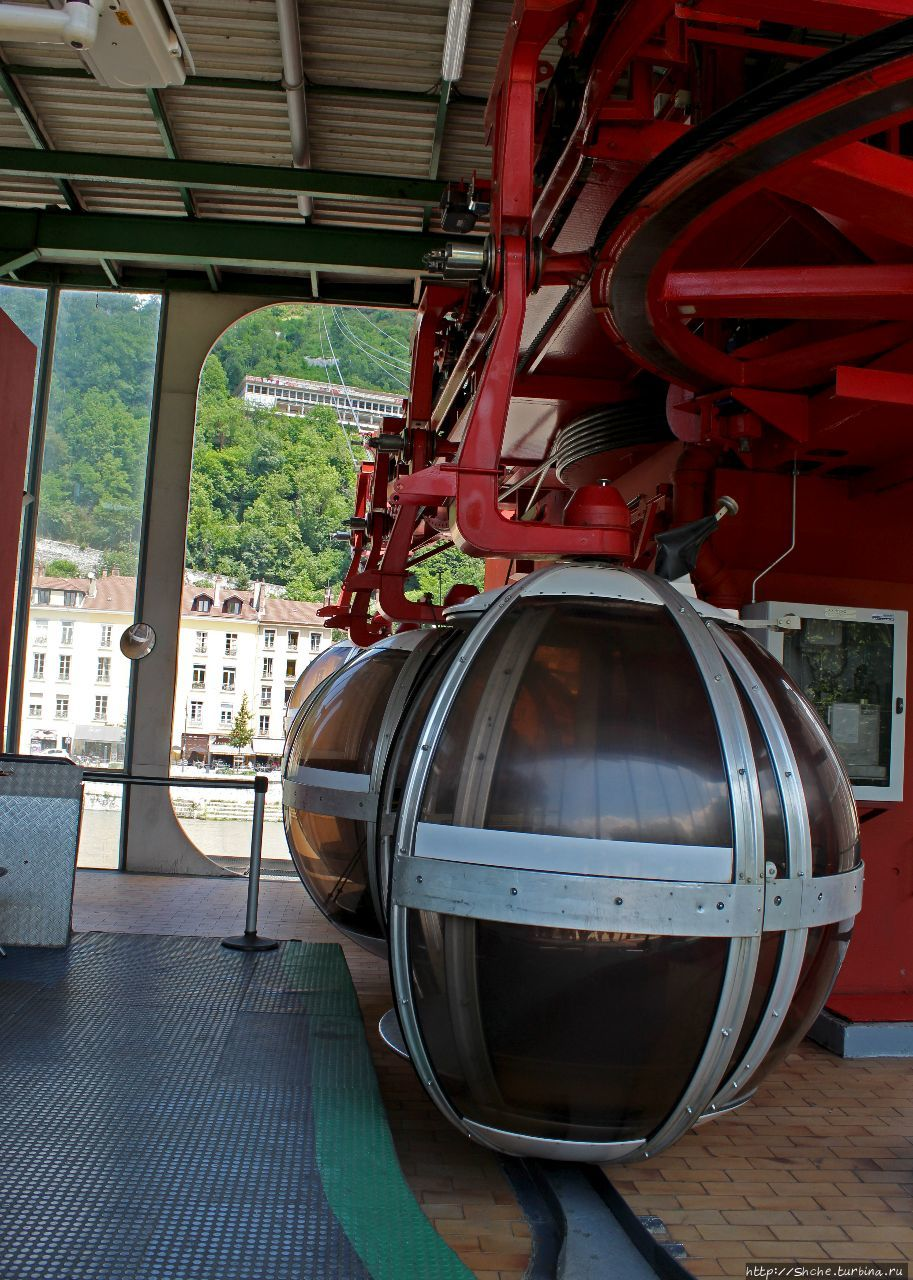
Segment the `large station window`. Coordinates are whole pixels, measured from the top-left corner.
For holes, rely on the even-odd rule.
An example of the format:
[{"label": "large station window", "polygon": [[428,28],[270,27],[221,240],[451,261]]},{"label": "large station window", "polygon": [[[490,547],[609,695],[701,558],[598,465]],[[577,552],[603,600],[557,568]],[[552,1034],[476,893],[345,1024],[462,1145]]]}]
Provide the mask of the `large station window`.
[{"label": "large station window", "polygon": [[[117,638],[134,616],[160,306],[159,296],[67,291],[60,292],[50,368],[38,497],[28,619],[21,639],[19,664],[21,719],[18,748],[25,753],[68,756],[87,768],[120,769],[124,762],[131,664],[120,654]],[[90,783],[86,785],[78,866],[116,867],[119,860],[121,785]],[[3,288],[0,304],[33,341],[40,343],[46,303],[46,291]]]}]

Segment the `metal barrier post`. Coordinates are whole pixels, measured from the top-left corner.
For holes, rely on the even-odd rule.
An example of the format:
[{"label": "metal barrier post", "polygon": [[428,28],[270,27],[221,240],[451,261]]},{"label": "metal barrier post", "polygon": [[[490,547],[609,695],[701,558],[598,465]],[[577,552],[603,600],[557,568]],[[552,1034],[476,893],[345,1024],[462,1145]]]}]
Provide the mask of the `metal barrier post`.
[{"label": "metal barrier post", "polygon": [[279,945],[277,940],[257,935],[257,917],[264,817],[268,779],[262,775],[257,775],[254,780],[254,804],[246,920],[244,935],[222,939],[222,945],[226,948],[245,951],[260,951],[276,949]]}]

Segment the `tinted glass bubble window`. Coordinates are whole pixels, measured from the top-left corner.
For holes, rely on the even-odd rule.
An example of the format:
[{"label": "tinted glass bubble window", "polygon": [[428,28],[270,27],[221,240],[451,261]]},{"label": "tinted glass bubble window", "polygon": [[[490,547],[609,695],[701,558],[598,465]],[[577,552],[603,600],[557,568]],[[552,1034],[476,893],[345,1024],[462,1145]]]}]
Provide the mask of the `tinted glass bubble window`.
[{"label": "tinted glass bubble window", "polygon": [[422,815],[425,821],[554,835],[721,846],[731,845],[730,803],[716,727],[700,673],[675,624],[663,608],[627,602],[581,603],[528,600],[519,603],[491,633],[451,707],[437,750]]}]

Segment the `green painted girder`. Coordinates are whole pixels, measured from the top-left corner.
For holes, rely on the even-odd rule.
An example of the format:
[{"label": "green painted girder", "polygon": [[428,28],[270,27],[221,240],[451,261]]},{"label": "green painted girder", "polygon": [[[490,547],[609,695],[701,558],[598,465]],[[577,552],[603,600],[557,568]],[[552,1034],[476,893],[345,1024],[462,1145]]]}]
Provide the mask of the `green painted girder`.
[{"label": "green painted girder", "polygon": [[396,176],[335,172],[207,161],[192,161],[100,153],[87,153],[60,151],[34,151],[22,148],[0,148],[0,172],[24,176],[42,175],[56,179],[99,180],[132,184],[232,191],[265,190],[325,196],[356,201],[392,201],[425,205],[439,200],[444,185],[438,181]]},{"label": "green painted girder", "polygon": [[[0,66],[0,90],[11,106],[36,150],[35,154],[46,154],[47,141],[36,118],[11,77],[7,68]],[[60,175],[51,175],[68,207],[74,211],[79,211],[82,206],[75,191],[66,178]]]},{"label": "green painted girder", "polygon": [[[361,98],[379,100],[423,102],[432,104],[436,102],[437,94],[424,91],[383,87],[337,84],[317,84],[307,81],[306,86],[308,96]],[[233,90],[245,92],[285,93],[281,80],[240,77],[193,75],[187,77],[182,87]],[[82,67],[60,67],[17,64],[13,63],[6,66],[6,71],[15,76],[83,80],[94,80],[92,73]],[[488,100],[484,96],[456,93],[453,95],[462,103],[485,106]]]},{"label": "green painted girder", "polygon": [[440,237],[407,232],[350,230],[289,223],[254,222],[127,215],[77,214],[53,210],[40,211],[0,209],[0,259],[34,251],[43,259],[64,262],[110,259],[167,266],[220,267],[262,270],[278,269],[343,273],[367,270],[380,277],[422,273],[424,254],[441,247]]},{"label": "green painted girder", "polygon": [[[307,278],[288,275],[255,275],[227,271],[221,273],[220,282],[222,292],[244,296],[261,296],[290,301],[315,301],[345,305],[414,310],[413,282],[400,280],[352,281],[344,276],[321,276],[321,296],[314,298]],[[55,285],[63,289],[110,290],[110,282],[97,263],[65,264],[38,261],[18,271],[16,283],[26,287],[43,287]],[[118,286],[120,291],[136,293],[180,292],[209,293],[210,287],[205,274],[198,272],[121,265]]]}]

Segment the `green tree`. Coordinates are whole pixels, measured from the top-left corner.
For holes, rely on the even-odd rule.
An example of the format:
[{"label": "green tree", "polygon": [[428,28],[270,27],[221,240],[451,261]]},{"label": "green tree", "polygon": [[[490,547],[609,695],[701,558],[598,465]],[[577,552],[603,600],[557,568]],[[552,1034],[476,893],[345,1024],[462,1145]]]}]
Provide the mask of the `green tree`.
[{"label": "green tree", "polygon": [[45,572],[48,577],[71,578],[79,576],[79,567],[74,560],[66,558],[59,558],[49,562],[46,567]]},{"label": "green tree", "polygon": [[253,737],[252,718],[246,693],[244,693],[231,730],[228,736],[228,744],[240,750],[253,743]]}]

